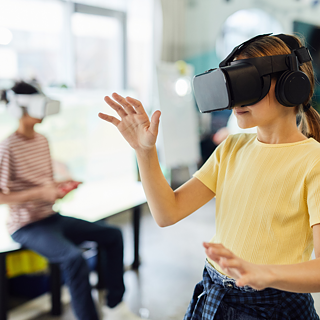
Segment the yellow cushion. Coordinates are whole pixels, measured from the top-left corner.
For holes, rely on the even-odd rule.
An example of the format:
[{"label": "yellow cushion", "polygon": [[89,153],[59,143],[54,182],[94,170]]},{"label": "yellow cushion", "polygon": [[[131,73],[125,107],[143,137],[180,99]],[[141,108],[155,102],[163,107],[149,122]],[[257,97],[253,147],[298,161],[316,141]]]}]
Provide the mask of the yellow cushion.
[{"label": "yellow cushion", "polygon": [[30,250],[23,250],[7,254],[6,259],[7,277],[10,278],[16,277],[25,274],[29,274],[33,273],[42,272],[46,270],[48,265],[48,260],[36,253]]}]

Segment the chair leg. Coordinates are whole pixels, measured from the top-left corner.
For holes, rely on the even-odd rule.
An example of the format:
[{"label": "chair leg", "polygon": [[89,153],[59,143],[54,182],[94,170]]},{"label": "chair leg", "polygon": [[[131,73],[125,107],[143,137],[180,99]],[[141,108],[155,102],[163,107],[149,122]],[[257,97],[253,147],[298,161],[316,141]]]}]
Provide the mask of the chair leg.
[{"label": "chair leg", "polygon": [[133,270],[138,270],[140,263],[139,251],[140,231],[140,222],[141,210],[140,206],[136,206],[133,210],[133,217],[132,222],[134,234],[134,260],[131,267],[132,267]]},{"label": "chair leg", "polygon": [[8,290],[6,272],[6,254],[2,253],[0,255],[0,320],[7,320],[7,308],[8,308],[7,304]]},{"label": "chair leg", "polygon": [[62,311],[61,296],[61,278],[60,265],[56,263],[50,263],[50,268],[51,296],[51,315],[56,316],[57,316],[61,315]]}]

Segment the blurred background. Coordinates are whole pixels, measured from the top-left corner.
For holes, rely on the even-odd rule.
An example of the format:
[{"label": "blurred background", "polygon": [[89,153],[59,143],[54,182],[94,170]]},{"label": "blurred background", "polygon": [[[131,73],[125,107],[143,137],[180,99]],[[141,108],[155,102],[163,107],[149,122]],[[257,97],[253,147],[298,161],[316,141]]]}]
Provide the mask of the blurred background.
[{"label": "blurred background", "polygon": [[[257,0],[236,1],[182,0],[88,0],[84,1],[36,0],[2,0],[0,6],[0,90],[10,88],[15,80],[36,81],[48,95],[62,101],[62,112],[47,119],[37,128],[48,137],[51,143],[53,159],[66,165],[74,176],[82,181],[105,178],[119,178],[120,171],[124,175],[136,175],[134,165],[124,165],[124,152],[129,152],[129,158],[134,157],[126,143],[117,139],[117,131],[104,124],[97,118],[97,112],[111,112],[103,100],[104,96],[117,92],[139,98],[150,115],[157,108],[164,111],[158,145],[160,159],[168,180],[177,180],[176,168],[187,167],[189,173],[202,163],[214,149],[213,135],[226,124],[230,114],[229,110],[211,114],[199,114],[194,101],[191,88],[191,80],[194,75],[215,67],[236,45],[257,34],[268,33],[297,33],[304,38],[311,52],[316,73],[320,73],[320,33],[318,13],[320,7],[317,0],[287,0],[282,2]],[[16,121],[6,114],[4,104],[0,109],[0,140],[6,137],[16,126]],[[313,102],[318,109],[319,99],[319,85]]]},{"label": "blurred background", "polygon": [[[113,113],[102,98],[115,92],[140,99],[149,115],[159,108],[162,112],[159,137],[157,145],[161,166],[168,181],[174,188],[186,181],[209,156],[220,141],[214,137],[218,131],[228,125],[230,110],[211,114],[200,114],[194,100],[191,84],[194,75],[219,66],[219,62],[237,45],[249,38],[261,33],[296,33],[304,38],[312,56],[316,75],[320,77],[320,5],[318,0],[77,0],[0,0],[0,90],[9,89],[16,80],[34,81],[39,84],[48,96],[61,101],[61,113],[46,118],[36,129],[48,138],[54,163],[56,178],[63,178],[69,175],[82,182],[107,181],[111,184],[140,180],[134,153],[114,127],[100,120],[97,112]],[[142,264],[138,272],[128,271],[126,276],[128,285],[127,299],[132,309],[147,319],[182,319],[196,281],[200,280],[204,258],[200,242],[212,237],[214,230],[214,199],[196,214],[175,226],[163,230],[155,225],[146,206],[142,221],[141,252]],[[17,120],[8,115],[4,104],[0,104],[0,141],[12,133],[17,126]],[[111,221],[123,229],[127,242],[131,237],[126,214]],[[318,82],[313,105],[320,112],[320,88]],[[64,319],[73,319],[67,308]],[[129,262],[131,258],[129,250],[124,256]]]}]

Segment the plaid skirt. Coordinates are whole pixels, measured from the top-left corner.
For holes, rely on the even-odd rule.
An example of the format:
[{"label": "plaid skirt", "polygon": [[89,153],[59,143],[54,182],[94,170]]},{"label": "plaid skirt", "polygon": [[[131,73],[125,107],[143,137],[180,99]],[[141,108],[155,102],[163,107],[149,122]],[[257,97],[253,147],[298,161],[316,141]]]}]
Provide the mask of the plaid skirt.
[{"label": "plaid skirt", "polygon": [[263,319],[282,320],[286,319],[303,320],[318,320],[320,319],[315,310],[312,296],[308,293],[295,293],[269,288],[259,291],[247,286],[243,287],[236,286],[236,281],[221,274],[206,261],[203,276],[203,280],[196,285],[191,302],[185,315],[184,320],[209,320],[216,319],[220,320],[231,319]]}]

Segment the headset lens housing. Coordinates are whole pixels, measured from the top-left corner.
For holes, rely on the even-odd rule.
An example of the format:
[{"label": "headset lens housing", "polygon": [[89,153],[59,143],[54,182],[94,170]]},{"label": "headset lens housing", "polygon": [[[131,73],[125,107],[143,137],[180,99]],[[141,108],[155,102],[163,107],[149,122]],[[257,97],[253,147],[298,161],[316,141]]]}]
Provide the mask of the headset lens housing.
[{"label": "headset lens housing", "polygon": [[195,76],[193,80],[193,84],[195,97],[199,110],[203,113],[226,109],[231,107],[231,102],[228,85],[224,73],[219,69],[214,69],[214,70],[201,74]]}]

